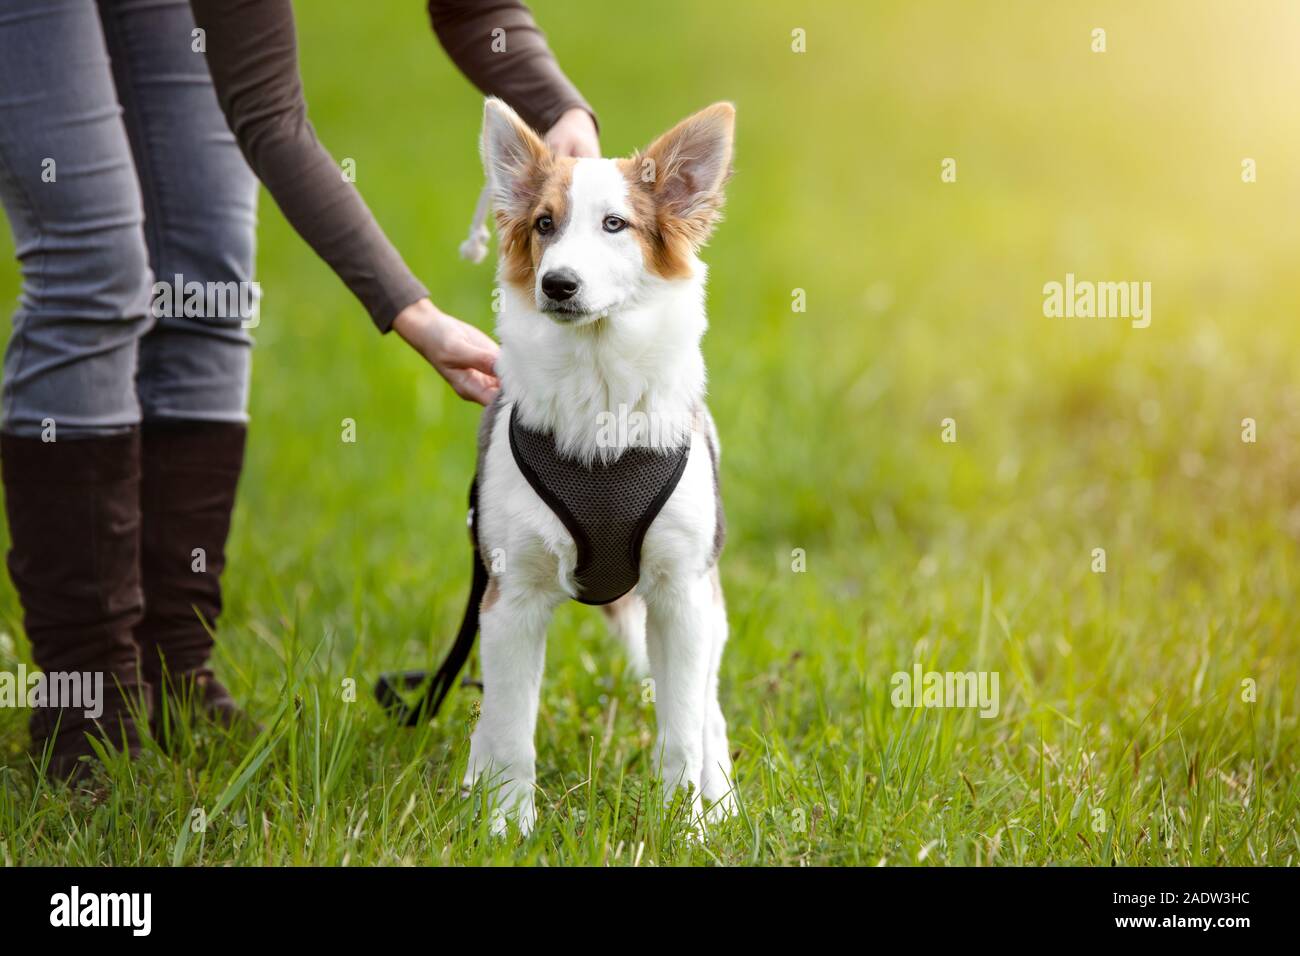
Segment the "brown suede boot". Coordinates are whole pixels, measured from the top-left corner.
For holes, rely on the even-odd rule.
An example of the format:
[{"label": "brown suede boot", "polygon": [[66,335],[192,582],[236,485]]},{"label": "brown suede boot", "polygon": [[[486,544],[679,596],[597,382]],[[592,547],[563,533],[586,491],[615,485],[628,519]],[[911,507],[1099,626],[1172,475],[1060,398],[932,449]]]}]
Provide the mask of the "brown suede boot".
[{"label": "brown suede boot", "polygon": [[154,733],[162,740],[169,736],[180,710],[205,716],[226,727],[248,721],[225,688],[215,678],[209,666],[214,630],[222,608],[220,577],[225,565],[225,548],[245,446],[246,427],[240,424],[196,422],[157,422],[143,425],[141,502],[143,514],[142,560],[145,614],[134,632],[140,648],[145,676],[154,688]]},{"label": "brown suede boot", "polygon": [[85,776],[91,765],[80,758],[94,754],[87,735],[94,734],[135,755],[140,743],[132,713],[145,706],[146,689],[139,684],[139,656],[132,633],[142,614],[140,575],[140,435],[134,431],[118,436],[53,441],[0,434],[0,460],[11,541],[8,568],[24,611],[24,623],[35,663],[49,675],[76,673],[102,674],[102,710],[97,719],[86,716],[85,707],[48,706],[35,709],[31,718],[32,752],[38,763],[47,744],[52,748],[49,774],[62,779]]}]

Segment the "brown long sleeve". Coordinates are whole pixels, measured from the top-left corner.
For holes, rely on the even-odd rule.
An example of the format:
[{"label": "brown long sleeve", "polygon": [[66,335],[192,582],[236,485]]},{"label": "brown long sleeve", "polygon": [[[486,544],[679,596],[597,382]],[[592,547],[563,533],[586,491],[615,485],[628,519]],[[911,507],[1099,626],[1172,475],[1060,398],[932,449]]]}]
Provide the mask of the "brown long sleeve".
[{"label": "brown long sleeve", "polygon": [[380,228],[355,186],[343,179],[339,166],[318,140],[307,115],[298,64],[296,34],[290,0],[190,0],[196,22],[206,33],[207,59],[220,105],[251,168],[266,186],[290,224],[333,269],[366,308],[381,331],[387,331],[398,311],[428,294]]},{"label": "brown long sleeve", "polygon": [[534,129],[544,134],[568,108],[581,108],[596,118],[593,110],[560,68],[532,14],[520,0],[428,0],[431,24],[443,47],[462,73],[483,93],[504,99]]}]

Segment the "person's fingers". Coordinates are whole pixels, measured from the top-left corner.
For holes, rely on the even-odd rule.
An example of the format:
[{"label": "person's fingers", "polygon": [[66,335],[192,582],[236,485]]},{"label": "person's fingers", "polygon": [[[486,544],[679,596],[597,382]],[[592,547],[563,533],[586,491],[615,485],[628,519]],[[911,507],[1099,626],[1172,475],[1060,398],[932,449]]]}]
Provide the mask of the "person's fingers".
[{"label": "person's fingers", "polygon": [[469,369],[474,369],[491,376],[495,377],[495,365],[498,351],[494,349],[476,348],[467,353],[463,359],[464,366]]},{"label": "person's fingers", "polygon": [[564,121],[560,120],[545,136],[544,143],[548,149],[558,157],[563,157],[568,155],[570,140],[564,125]]},{"label": "person's fingers", "polygon": [[441,350],[446,360],[454,364],[482,368],[490,373],[500,347],[494,339],[475,326],[453,319],[452,324],[442,339]]},{"label": "person's fingers", "polygon": [[583,137],[572,135],[564,135],[548,143],[553,152],[559,157],[594,158],[599,157],[599,150],[593,143]]},{"label": "person's fingers", "polygon": [[453,388],[460,397],[484,405],[489,404],[496,396],[499,390],[499,382],[494,378],[472,369],[460,370],[460,371],[450,379]]},{"label": "person's fingers", "polygon": [[496,375],[483,373],[476,370],[470,370],[468,374],[474,380],[481,383],[482,387],[492,391],[500,390],[500,380]]},{"label": "person's fingers", "polygon": [[495,374],[495,368],[501,351],[495,342],[488,341],[484,346],[472,348],[472,352],[474,356],[473,360],[467,363],[473,367],[478,368],[490,374]]}]

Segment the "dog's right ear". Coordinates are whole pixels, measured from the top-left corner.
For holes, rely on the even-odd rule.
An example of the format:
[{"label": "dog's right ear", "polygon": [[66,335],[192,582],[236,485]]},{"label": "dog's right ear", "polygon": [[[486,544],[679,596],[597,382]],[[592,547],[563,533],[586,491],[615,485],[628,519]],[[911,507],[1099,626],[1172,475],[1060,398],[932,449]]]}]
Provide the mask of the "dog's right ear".
[{"label": "dog's right ear", "polygon": [[655,141],[637,159],[644,180],[648,180],[662,219],[675,220],[697,246],[705,240],[719,216],[723,200],[723,185],[730,176],[735,122],[735,108],[730,102],[719,102],[685,119]]},{"label": "dog's right ear", "polygon": [[511,218],[517,218],[529,212],[545,179],[546,169],[551,153],[534,131],[504,102],[494,97],[486,100],[480,150],[495,209]]}]

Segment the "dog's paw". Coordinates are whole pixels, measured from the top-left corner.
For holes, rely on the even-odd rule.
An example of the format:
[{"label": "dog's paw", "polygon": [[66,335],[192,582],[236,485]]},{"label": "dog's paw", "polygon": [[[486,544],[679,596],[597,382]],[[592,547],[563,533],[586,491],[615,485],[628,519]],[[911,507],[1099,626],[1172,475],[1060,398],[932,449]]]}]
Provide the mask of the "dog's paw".
[{"label": "dog's paw", "polygon": [[469,797],[485,788],[491,835],[498,837],[508,835],[512,821],[522,836],[528,836],[535,827],[537,815],[531,782],[508,780],[495,785],[486,775],[471,775],[467,774],[461,788],[462,797]]},{"label": "dog's paw", "polygon": [[728,791],[717,799],[713,800],[704,814],[704,818],[707,825],[712,826],[719,824],[735,815],[738,811],[738,805],[734,792]]},{"label": "dog's paw", "polygon": [[509,810],[499,804],[493,807],[491,815],[490,831],[494,837],[506,837],[513,821],[521,837],[527,837],[535,828],[537,816],[534,801],[530,793],[526,798],[518,801]]}]

